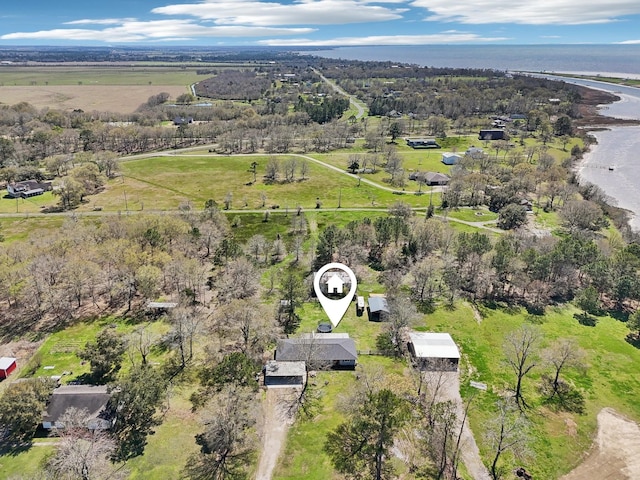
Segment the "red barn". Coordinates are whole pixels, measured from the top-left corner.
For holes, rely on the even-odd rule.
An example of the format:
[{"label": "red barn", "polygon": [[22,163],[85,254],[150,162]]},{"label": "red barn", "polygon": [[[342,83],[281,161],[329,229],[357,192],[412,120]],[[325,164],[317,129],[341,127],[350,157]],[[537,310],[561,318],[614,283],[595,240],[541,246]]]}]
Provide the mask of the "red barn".
[{"label": "red barn", "polygon": [[13,372],[16,368],[16,359],[11,357],[0,357],[0,379],[6,379],[12,371]]}]

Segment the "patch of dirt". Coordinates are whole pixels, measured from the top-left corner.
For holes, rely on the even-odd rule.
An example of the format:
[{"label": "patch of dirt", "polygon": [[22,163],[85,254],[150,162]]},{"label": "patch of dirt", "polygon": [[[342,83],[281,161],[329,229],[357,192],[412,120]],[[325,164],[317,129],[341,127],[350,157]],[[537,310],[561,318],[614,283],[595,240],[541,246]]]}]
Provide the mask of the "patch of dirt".
[{"label": "patch of dirt", "polygon": [[584,462],[567,475],[563,476],[561,480],[603,479],[612,480],[628,480],[640,478],[640,428],[637,423],[625,418],[610,408],[604,408],[598,415],[598,431],[597,436]]},{"label": "patch of dirt", "polygon": [[256,476],[256,480],[271,480],[277,462],[285,443],[288,430],[293,421],[292,417],[288,415],[286,406],[291,395],[291,389],[287,388],[271,388],[266,390],[266,398],[263,405],[262,440],[261,453]]},{"label": "patch of dirt", "polygon": [[25,101],[38,108],[46,107],[65,110],[81,109],[85,111],[99,111],[125,113],[131,113],[151,96],[163,92],[167,92],[174,98],[187,91],[184,86],[142,85],[123,86],[109,85],[54,85],[50,86],[0,86],[0,103],[12,105]]}]

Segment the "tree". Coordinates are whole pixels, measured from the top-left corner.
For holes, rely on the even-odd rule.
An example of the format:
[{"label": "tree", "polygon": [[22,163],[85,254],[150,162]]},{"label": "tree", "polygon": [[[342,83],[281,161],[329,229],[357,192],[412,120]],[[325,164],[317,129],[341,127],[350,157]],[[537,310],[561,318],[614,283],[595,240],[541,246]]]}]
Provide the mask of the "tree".
[{"label": "tree", "polygon": [[385,462],[389,456],[389,450],[393,446],[395,435],[410,417],[407,402],[388,389],[383,389],[377,392],[369,392],[361,405],[348,421],[341,424],[327,435],[327,440],[324,447],[334,466],[341,473],[347,474],[356,478],[380,480],[392,477],[392,466]]},{"label": "tree", "polygon": [[560,377],[562,372],[568,368],[579,368],[584,366],[583,361],[586,355],[584,351],[580,348],[575,340],[571,339],[563,339],[547,349],[543,352],[543,357],[546,363],[551,367],[553,371],[551,383],[552,389],[551,399],[561,391],[559,391],[562,381]]},{"label": "tree", "polygon": [[503,476],[505,469],[499,465],[500,458],[510,451],[515,457],[521,458],[527,455],[527,444],[529,440],[529,423],[524,416],[511,402],[498,402],[498,414],[489,422],[487,431],[485,436],[493,453],[493,458],[490,468],[490,473],[493,480],[499,480]]},{"label": "tree", "polygon": [[265,178],[271,182],[275,182],[278,180],[278,176],[280,171],[280,163],[277,157],[271,156],[269,159],[265,168]]},{"label": "tree", "polygon": [[122,357],[126,350],[126,346],[121,336],[112,328],[108,327],[100,331],[96,336],[96,342],[86,342],[84,349],[76,353],[80,359],[90,362],[91,369],[90,374],[92,381],[98,384],[103,384],[109,382],[121,368],[122,361]]},{"label": "tree", "polygon": [[194,348],[194,339],[201,329],[201,325],[204,316],[203,312],[195,308],[183,307],[182,306],[172,310],[169,316],[169,320],[171,324],[171,328],[166,337],[168,343],[177,349],[180,362],[180,367],[184,368],[188,362],[192,360]]},{"label": "tree", "polygon": [[566,115],[560,115],[554,123],[553,129],[556,136],[570,136],[572,133],[573,127],[571,119]]},{"label": "tree", "polygon": [[61,415],[60,421],[65,428],[55,429],[53,433],[59,437],[55,454],[50,457],[44,469],[51,478],[91,480],[117,480],[126,478],[130,472],[120,466],[115,466],[109,461],[115,449],[115,443],[106,431],[99,429],[90,429],[86,428],[91,417],[86,409],[78,409],[71,407]]},{"label": "tree", "polygon": [[223,301],[229,301],[233,299],[241,299],[253,297],[258,291],[259,285],[259,275],[254,267],[249,261],[244,258],[238,258],[227,263],[226,267],[216,284],[219,296]]},{"label": "tree", "polygon": [[153,432],[153,427],[158,425],[162,422],[156,413],[166,395],[166,383],[158,371],[147,365],[135,366],[127,376],[109,388],[112,395],[108,407],[111,414],[115,420],[112,432],[117,446],[111,458],[115,461],[124,461],[143,454],[148,435]]},{"label": "tree", "polygon": [[402,134],[404,127],[401,121],[395,121],[390,124],[389,129],[389,134],[391,137],[391,142],[394,143],[397,138]]},{"label": "tree", "polygon": [[54,381],[44,377],[29,379],[22,382],[9,384],[0,400],[0,426],[10,443],[14,445],[22,445],[31,441],[42,418],[42,414],[54,387]]},{"label": "tree", "polygon": [[604,216],[603,212],[600,206],[593,201],[585,200],[572,200],[564,204],[559,213],[563,226],[573,232],[581,230],[586,231],[597,231],[608,226],[608,222]]},{"label": "tree", "polygon": [[200,447],[200,452],[192,457],[188,463],[186,470],[187,477],[194,480],[220,480],[229,479],[236,480],[248,478],[248,469],[252,462],[252,457],[256,448],[255,428],[256,420],[256,411],[252,392],[234,388],[227,388],[210,399],[205,410],[202,414],[205,430],[196,436],[196,442]]},{"label": "tree", "polygon": [[300,275],[294,269],[287,269],[282,275],[279,289],[281,296],[281,301],[278,307],[278,322],[282,328],[285,334],[290,334],[295,332],[300,323],[300,319],[297,314],[296,310],[300,307],[307,295],[305,285]]},{"label": "tree", "polygon": [[525,207],[521,205],[511,203],[503,207],[499,212],[499,216],[497,224],[499,228],[506,230],[510,230],[519,228],[527,223],[527,211]]},{"label": "tree", "polygon": [[386,329],[381,335],[385,335],[389,346],[395,356],[400,357],[404,355],[405,351],[405,344],[403,341],[405,330],[414,323],[418,315],[415,305],[408,297],[402,296],[390,296],[388,299],[389,315],[387,317]]},{"label": "tree", "polygon": [[514,390],[514,399],[517,405],[521,409],[525,409],[527,405],[522,394],[522,380],[537,364],[537,347],[541,337],[540,332],[534,328],[527,325],[523,325],[518,329],[512,332],[506,336],[503,347],[504,352],[507,363],[516,375],[516,384]]},{"label": "tree", "polygon": [[212,394],[221,392],[224,388],[231,388],[235,389],[244,388],[249,388],[254,389],[258,386],[255,378],[259,370],[258,364],[244,353],[240,352],[234,352],[226,355],[218,362],[213,358],[210,358],[205,367],[200,370],[198,374],[201,386],[198,390],[191,395],[190,399],[193,405],[194,410],[200,408],[205,405]]},{"label": "tree", "polygon": [[601,304],[598,292],[594,285],[590,285],[580,291],[575,300],[577,306],[585,312],[586,314],[597,315],[601,313]]},{"label": "tree", "polygon": [[53,194],[59,196],[62,209],[69,209],[78,205],[82,200],[86,192],[84,185],[76,179],[72,177],[66,177],[57,182],[57,188],[53,189]]}]

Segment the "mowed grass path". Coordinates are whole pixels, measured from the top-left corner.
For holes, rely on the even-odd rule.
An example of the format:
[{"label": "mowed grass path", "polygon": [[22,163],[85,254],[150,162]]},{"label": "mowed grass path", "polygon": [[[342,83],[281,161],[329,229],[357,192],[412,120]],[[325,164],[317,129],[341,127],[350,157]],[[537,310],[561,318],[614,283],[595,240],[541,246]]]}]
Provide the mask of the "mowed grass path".
[{"label": "mowed grass path", "polygon": [[[411,194],[399,195],[362,183],[359,187],[356,179],[307,160],[309,171],[305,180],[301,180],[298,173],[294,182],[266,183],[263,177],[269,156],[213,156],[162,156],[126,161],[122,163],[123,177],[111,181],[104,192],[90,198],[90,203],[82,206],[80,210],[91,210],[97,205],[106,210],[175,210],[182,203],[191,202],[194,208],[201,208],[206,200],[213,199],[222,207],[226,194],[232,193],[231,209],[268,209],[277,204],[281,210],[286,208],[293,209],[298,205],[306,210],[315,208],[317,198],[325,208],[359,208],[384,207],[401,200],[417,207],[426,207],[429,198],[425,195],[419,196]],[[252,185],[253,177],[250,166],[253,161],[258,162],[256,183]],[[278,157],[282,164],[286,159],[287,155]],[[265,207],[260,194],[266,195]],[[295,157],[300,165],[301,158]]]}]

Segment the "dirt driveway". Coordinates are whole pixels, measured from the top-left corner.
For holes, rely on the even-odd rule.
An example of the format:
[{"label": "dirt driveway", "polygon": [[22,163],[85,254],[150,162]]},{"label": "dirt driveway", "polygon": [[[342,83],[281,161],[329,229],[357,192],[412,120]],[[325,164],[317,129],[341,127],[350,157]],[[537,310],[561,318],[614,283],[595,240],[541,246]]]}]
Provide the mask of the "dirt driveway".
[{"label": "dirt driveway", "polygon": [[260,457],[256,476],[256,480],[271,480],[277,462],[285,443],[288,430],[294,419],[287,414],[287,409],[283,408],[291,396],[291,389],[287,388],[269,388],[266,392],[266,398],[263,405],[262,444]]},{"label": "dirt driveway", "polygon": [[640,428],[638,424],[625,418],[609,407],[601,410],[597,417],[598,423],[598,431],[597,436],[584,462],[568,474],[561,478],[561,480],[582,480],[589,479],[628,480],[640,478]]}]

